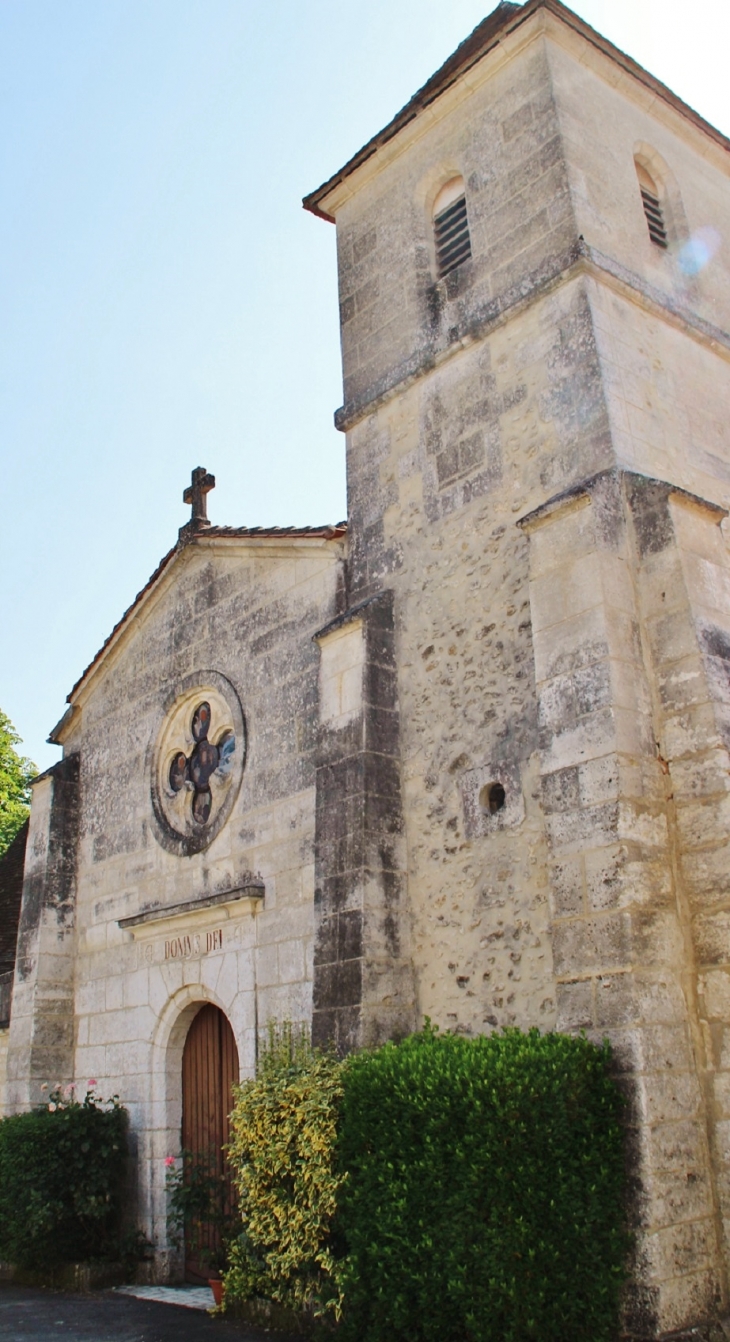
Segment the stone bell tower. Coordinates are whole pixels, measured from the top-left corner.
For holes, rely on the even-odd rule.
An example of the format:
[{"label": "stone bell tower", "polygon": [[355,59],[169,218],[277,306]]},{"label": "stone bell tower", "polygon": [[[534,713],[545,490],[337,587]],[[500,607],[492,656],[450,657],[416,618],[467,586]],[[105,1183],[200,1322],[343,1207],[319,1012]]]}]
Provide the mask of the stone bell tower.
[{"label": "stone bell tower", "polygon": [[524,6],[501,3],[387,127],[304,204],[337,225],[344,387],[336,422],[347,436],[350,546],[346,613],[320,636],[322,749],[319,777],[315,1034],[346,1047],[404,1028],[427,1014],[444,1026],[475,1033],[511,1023],[609,1036],[629,1101],[637,1251],[625,1329],[634,1338],[673,1334],[727,1312],[730,1217],[730,575],[725,526],[730,496],[730,251],[730,142],[556,0],[529,0]]}]

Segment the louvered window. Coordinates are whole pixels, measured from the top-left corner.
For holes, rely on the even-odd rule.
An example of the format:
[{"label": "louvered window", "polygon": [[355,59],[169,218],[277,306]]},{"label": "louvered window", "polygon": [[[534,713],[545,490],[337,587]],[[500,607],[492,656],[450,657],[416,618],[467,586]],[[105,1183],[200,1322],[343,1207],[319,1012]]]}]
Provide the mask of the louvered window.
[{"label": "louvered window", "polygon": [[657,197],[642,187],[641,194],[650,237],[653,242],[663,248],[667,248],[667,235],[660,203]]},{"label": "louvered window", "polygon": [[651,241],[661,248],[666,249],[668,245],[667,229],[657,188],[653,180],[641,164],[637,163],[636,167],[644,212]]},{"label": "louvered window", "polygon": [[440,192],[435,203],[433,216],[438,277],[443,277],[471,257],[471,247],[468,224],[464,183],[462,178],[454,178]]}]

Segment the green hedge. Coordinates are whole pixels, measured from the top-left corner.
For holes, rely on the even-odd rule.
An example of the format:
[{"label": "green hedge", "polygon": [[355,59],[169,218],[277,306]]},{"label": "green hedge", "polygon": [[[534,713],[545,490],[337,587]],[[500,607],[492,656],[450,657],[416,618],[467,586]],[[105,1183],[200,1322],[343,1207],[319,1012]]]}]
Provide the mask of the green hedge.
[{"label": "green hedge", "polygon": [[402,1042],[353,1056],[346,1064],[338,1156],[346,1174],[336,1229],[347,1251],[339,1275],[344,1297],[343,1336],[362,1342],[514,1342],[605,1342],[616,1335],[619,1297],[627,1249],[623,1211],[623,1165],[619,1094],[608,1073],[609,1047],[597,1048],[584,1038],[513,1030],[472,1040],[427,1030]]},{"label": "green hedge", "polygon": [[427,1029],[401,1042],[351,1056],[342,1063],[313,1051],[286,1031],[265,1050],[257,1078],[239,1088],[229,1151],[244,1231],[231,1245],[225,1295],[230,1307],[259,1296],[338,1320],[344,1342],[608,1342],[618,1331],[618,1304],[628,1246],[624,1225],[621,1097],[609,1074],[610,1052],[582,1038],[513,1030],[472,1040]]},{"label": "green hedge", "polygon": [[0,1259],[21,1267],[41,1270],[69,1262],[118,1257],[120,1250],[120,1232],[127,1147],[127,1113],[114,1099],[103,1106],[90,1091],[81,1104],[54,1093],[47,1104],[33,1111],[0,1120]]}]

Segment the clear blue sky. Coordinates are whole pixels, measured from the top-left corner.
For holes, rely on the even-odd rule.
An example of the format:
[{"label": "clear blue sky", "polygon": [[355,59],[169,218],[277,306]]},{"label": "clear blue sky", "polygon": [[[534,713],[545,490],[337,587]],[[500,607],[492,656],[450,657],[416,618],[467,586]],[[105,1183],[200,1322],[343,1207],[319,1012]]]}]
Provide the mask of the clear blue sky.
[{"label": "clear blue sky", "polygon": [[[345,514],[344,443],[331,424],[340,396],[334,228],[302,212],[300,201],[381,127],[492,7],[490,0],[131,0],[0,0],[0,392],[2,645],[0,699],[36,764],[46,767],[59,753],[44,740],[63,710],[67,692],[187,519],[180,497],[192,467],[202,463],[218,477],[209,512],[216,523],[260,525],[337,521]],[[730,0],[578,0],[577,11],[722,129],[730,132]]]}]

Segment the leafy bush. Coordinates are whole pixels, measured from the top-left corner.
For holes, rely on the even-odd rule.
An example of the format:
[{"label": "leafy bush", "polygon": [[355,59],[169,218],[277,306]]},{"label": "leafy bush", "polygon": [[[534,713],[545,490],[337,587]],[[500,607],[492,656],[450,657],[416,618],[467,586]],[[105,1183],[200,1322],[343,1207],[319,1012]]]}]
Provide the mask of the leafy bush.
[{"label": "leafy bush", "polygon": [[346,1342],[566,1342],[606,1342],[615,1335],[627,1247],[623,1211],[623,1160],[619,1094],[609,1075],[610,1052],[581,1038],[514,1030],[475,1039],[442,1035],[429,1026],[420,1034],[338,1062],[285,1031],[272,1039],[255,1081],[242,1085],[232,1119],[231,1157],[245,1233],[233,1242],[225,1284],[228,1303],[260,1296],[319,1315],[331,1310]]},{"label": "leafy bush", "polygon": [[338,1193],[345,1177],[334,1169],[338,1106],[342,1096],[341,1065],[331,1056],[313,1051],[305,1035],[288,1025],[270,1028],[268,1044],[260,1059],[257,1077],[240,1085],[231,1119],[229,1153],[244,1231],[230,1245],[230,1266],[224,1277],[226,1303],[262,1296],[293,1309],[320,1312],[333,1294],[331,1279],[333,1262],[329,1241]]},{"label": "leafy bush", "polygon": [[127,1147],[127,1114],[115,1098],[103,1105],[90,1089],[82,1104],[55,1091],[46,1104],[30,1112],[0,1120],[0,1259],[25,1268],[46,1269],[68,1262],[117,1257],[120,1250],[122,1209]]},{"label": "leafy bush", "polygon": [[345,1065],[339,1156],[348,1180],[342,1184],[337,1226],[347,1248],[338,1270],[344,1297],[343,1337],[365,1342],[503,1342],[603,1342],[615,1336],[626,1245],[622,1210],[623,1168],[619,1094],[608,1073],[609,1051],[580,1038],[513,1030],[471,1040],[426,1029],[401,1043],[352,1056]]}]

